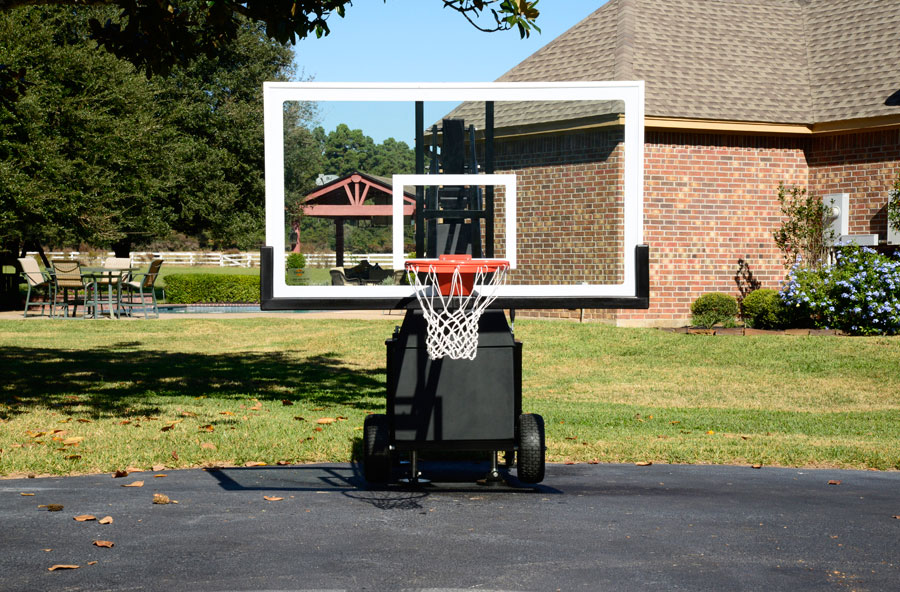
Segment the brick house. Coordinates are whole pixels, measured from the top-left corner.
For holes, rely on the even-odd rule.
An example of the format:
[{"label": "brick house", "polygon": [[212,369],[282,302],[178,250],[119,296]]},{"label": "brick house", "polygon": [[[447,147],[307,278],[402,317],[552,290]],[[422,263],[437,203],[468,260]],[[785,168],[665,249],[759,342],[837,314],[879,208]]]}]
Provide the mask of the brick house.
[{"label": "brick house", "polygon": [[[691,302],[706,291],[721,291],[739,296],[752,285],[777,288],[785,270],[771,234],[781,221],[776,193],[779,182],[806,187],[816,195],[850,194],[850,234],[873,233],[886,240],[886,201],[900,164],[900,2],[889,0],[612,0],[498,79],[510,81],[642,80],[646,81],[644,236],[651,249],[651,308],[646,311],[585,311],[585,318],[608,320],[620,325],[673,326],[688,323]],[[517,171],[521,219],[537,225],[563,200],[601,203],[600,193],[621,177],[622,127],[614,104],[498,104],[495,147],[496,171]],[[603,231],[602,223],[588,214],[581,226],[566,228],[565,236],[587,236]],[[529,254],[525,245],[538,242],[536,233],[530,241],[520,241],[520,258],[553,257],[552,246]],[[480,108],[464,103],[451,114],[478,124]],[[545,311],[537,314],[569,317],[573,311]]]}]

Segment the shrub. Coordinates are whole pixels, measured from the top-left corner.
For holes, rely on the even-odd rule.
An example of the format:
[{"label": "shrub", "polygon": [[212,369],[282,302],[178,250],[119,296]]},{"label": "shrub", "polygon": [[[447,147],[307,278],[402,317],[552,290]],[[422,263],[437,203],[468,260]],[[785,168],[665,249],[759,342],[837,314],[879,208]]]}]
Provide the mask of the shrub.
[{"label": "shrub", "polygon": [[900,233],[900,175],[889,192],[889,197],[887,207],[887,212],[888,222],[892,229]]},{"label": "shrub", "polygon": [[304,254],[300,253],[292,253],[287,254],[286,261],[286,268],[291,269],[301,269],[305,268],[306,260]]},{"label": "shrub", "polygon": [[846,247],[836,253],[834,264],[819,271],[804,270],[795,265],[789,274],[781,291],[781,299],[789,309],[806,314],[816,326],[841,330],[853,334],[900,334],[900,262],[885,257],[868,248]]},{"label": "shrub", "polygon": [[805,188],[793,187],[788,189],[780,182],[777,195],[783,219],[780,227],[773,234],[774,241],[783,254],[785,267],[790,267],[798,260],[803,261],[806,266],[813,269],[818,269],[827,261],[828,245],[834,238],[833,233],[826,223],[827,208],[820,199],[807,192]]},{"label": "shrub", "polygon": [[166,286],[165,290],[167,301],[171,303],[248,303],[259,302],[260,288],[260,280],[259,276],[219,274],[170,274],[165,279]]},{"label": "shrub", "polygon": [[782,327],[785,323],[786,317],[783,303],[777,290],[762,288],[751,292],[744,297],[741,304],[742,316],[747,326],[760,329],[774,329]]},{"label": "shrub", "polygon": [[715,292],[703,294],[691,304],[692,324],[703,327],[711,327],[717,324],[733,327],[738,310],[737,300],[731,295]]}]

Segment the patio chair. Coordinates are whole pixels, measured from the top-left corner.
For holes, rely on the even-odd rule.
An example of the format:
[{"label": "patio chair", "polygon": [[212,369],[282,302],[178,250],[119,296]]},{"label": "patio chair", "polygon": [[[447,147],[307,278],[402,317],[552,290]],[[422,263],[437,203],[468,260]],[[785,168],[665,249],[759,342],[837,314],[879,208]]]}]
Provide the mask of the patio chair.
[{"label": "patio chair", "polygon": [[[87,294],[90,284],[85,282],[80,269],[80,265],[77,261],[65,260],[52,260],[52,264],[56,282],[56,298],[53,302],[58,303],[60,291],[64,292],[61,305],[65,311],[65,316],[69,317],[69,306],[72,306],[72,316],[76,316],[79,299],[79,292],[83,293],[81,300],[83,307],[83,316],[87,315]],[[73,290],[73,298],[69,300],[69,290]]]},{"label": "patio chair", "polygon": [[154,287],[163,259],[153,259],[147,272],[133,274],[131,281],[122,282],[120,287],[121,291],[119,301],[119,305],[128,316],[133,316],[135,307],[142,307],[144,318],[149,318],[148,311],[152,312],[155,318],[159,317],[158,304]]},{"label": "patio chair", "polygon": [[[27,282],[28,289],[23,316],[28,317],[29,308],[33,306],[41,306],[41,312],[40,316],[43,316],[45,307],[49,307],[49,317],[54,318],[54,304],[56,287],[55,278],[52,273],[42,270],[35,259],[31,257],[25,257],[17,260],[22,270],[21,274]],[[42,289],[45,290],[44,299],[39,301],[32,301],[32,294]]]},{"label": "patio chair", "polygon": [[330,269],[331,278],[333,286],[348,285],[362,285],[362,281],[357,278],[348,278],[346,275],[343,267],[336,267]]},{"label": "patio chair", "polygon": [[[97,287],[101,292],[111,286],[116,289],[118,298],[120,299],[120,281],[131,281],[130,273],[125,278],[120,275],[105,275],[97,280]],[[111,270],[127,270],[131,268],[131,259],[127,257],[123,258],[117,257],[107,257],[102,264],[103,268]]]}]

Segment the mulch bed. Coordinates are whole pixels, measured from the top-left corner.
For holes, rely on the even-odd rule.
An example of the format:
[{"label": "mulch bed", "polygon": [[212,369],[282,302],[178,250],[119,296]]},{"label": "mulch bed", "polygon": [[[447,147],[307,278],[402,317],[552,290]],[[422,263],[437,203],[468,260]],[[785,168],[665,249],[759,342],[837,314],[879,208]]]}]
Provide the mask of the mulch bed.
[{"label": "mulch bed", "polygon": [[678,333],[702,335],[733,335],[742,336],[765,335],[808,336],[841,336],[846,334],[839,330],[805,329],[767,330],[737,327],[735,328],[715,328],[709,329],[694,327],[680,327],[676,328],[662,328],[661,330],[669,332]]}]

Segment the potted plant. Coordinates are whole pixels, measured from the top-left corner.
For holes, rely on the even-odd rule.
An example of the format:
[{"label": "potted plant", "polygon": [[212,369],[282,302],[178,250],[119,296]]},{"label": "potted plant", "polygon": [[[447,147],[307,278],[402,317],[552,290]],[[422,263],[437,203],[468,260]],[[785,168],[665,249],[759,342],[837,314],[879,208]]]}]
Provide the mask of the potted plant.
[{"label": "potted plant", "polygon": [[302,253],[289,253],[286,258],[286,269],[288,274],[288,278],[299,281],[303,275],[306,262],[305,257]]}]

